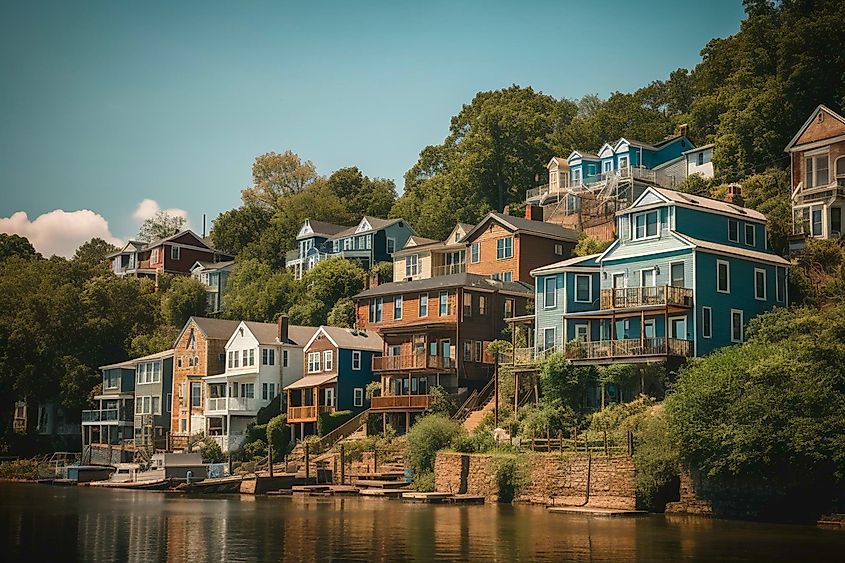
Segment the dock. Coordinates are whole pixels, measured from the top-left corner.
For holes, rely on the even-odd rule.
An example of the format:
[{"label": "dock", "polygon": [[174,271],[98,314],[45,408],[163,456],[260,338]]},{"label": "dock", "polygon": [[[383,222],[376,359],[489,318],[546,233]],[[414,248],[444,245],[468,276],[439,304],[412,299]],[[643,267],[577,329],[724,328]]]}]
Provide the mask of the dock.
[{"label": "dock", "polygon": [[601,517],[635,517],[647,515],[648,511],[640,510],[615,509],[581,506],[549,506],[546,511],[553,513],[574,514]]},{"label": "dock", "polygon": [[401,496],[403,501],[433,504],[483,504],[485,500],[483,496],[460,494],[456,494],[441,492],[403,492]]}]

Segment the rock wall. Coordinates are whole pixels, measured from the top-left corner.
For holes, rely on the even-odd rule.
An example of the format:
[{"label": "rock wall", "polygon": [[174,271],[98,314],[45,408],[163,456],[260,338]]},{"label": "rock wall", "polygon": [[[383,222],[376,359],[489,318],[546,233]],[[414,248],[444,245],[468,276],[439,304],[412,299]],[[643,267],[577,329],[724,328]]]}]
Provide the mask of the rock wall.
[{"label": "rock wall", "polygon": [[[636,509],[635,474],[633,459],[627,456],[589,458],[584,454],[554,453],[533,453],[520,455],[520,463],[524,461],[528,475],[528,484],[517,495],[516,501],[538,503],[550,505],[583,505],[603,508]],[[493,454],[464,454],[449,452],[438,452],[435,463],[435,486],[438,491],[484,496],[488,502],[497,502],[498,496]],[[589,480],[589,498],[586,492]]]}]

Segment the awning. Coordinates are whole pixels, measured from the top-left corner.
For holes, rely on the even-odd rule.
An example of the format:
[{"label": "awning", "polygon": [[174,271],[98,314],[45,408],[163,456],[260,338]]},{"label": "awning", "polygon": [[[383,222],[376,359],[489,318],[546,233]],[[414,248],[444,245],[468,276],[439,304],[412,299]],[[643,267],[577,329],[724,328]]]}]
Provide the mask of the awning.
[{"label": "awning", "polygon": [[337,374],[313,374],[311,375],[307,375],[286,387],[285,390],[298,389],[314,387],[329,383],[336,383],[337,379]]}]

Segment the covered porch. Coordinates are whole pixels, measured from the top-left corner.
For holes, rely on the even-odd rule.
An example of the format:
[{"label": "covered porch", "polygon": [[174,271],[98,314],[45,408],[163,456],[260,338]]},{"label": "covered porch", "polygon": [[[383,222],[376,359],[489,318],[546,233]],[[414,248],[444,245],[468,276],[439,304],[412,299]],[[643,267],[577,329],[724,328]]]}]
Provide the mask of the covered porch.
[{"label": "covered porch", "polygon": [[316,433],[316,424],[321,414],[335,412],[337,408],[337,374],[311,374],[304,377],[285,388],[287,395],[287,424],[299,425],[298,434],[294,428],[295,435],[302,439],[307,435]]}]

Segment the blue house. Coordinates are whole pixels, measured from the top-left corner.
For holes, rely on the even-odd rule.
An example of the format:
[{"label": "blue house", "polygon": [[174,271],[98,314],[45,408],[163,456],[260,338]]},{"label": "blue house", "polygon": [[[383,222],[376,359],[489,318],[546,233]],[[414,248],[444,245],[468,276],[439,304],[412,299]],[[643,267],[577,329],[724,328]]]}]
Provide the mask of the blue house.
[{"label": "blue house", "polygon": [[293,426],[295,435],[301,439],[317,432],[317,422],[320,416],[338,411],[350,411],[357,413],[369,408],[369,401],[366,396],[366,386],[379,378],[373,373],[373,357],[381,356],[383,349],[383,340],[376,332],[327,326],[320,326],[304,348],[305,376],[284,388],[287,393],[287,423]]},{"label": "blue house", "polygon": [[765,216],[743,206],[738,187],[732,187],[727,202],[657,187],[648,187],[631,206],[617,214],[617,238],[603,254],[571,259],[532,271],[536,281],[535,350],[563,349],[570,360],[580,363],[648,362],[704,355],[720,347],[744,341],[746,324],[754,316],[788,303],[786,278],[789,262],[768,249]]},{"label": "blue house", "polygon": [[400,218],[392,219],[383,219],[364,216],[358,224],[350,227],[306,219],[297,236],[298,248],[286,254],[286,265],[294,270],[297,279],[323,259],[334,256],[356,261],[364,268],[368,269],[378,262],[386,261],[390,262],[395,251],[404,247],[409,237],[416,234],[409,224]]}]

